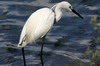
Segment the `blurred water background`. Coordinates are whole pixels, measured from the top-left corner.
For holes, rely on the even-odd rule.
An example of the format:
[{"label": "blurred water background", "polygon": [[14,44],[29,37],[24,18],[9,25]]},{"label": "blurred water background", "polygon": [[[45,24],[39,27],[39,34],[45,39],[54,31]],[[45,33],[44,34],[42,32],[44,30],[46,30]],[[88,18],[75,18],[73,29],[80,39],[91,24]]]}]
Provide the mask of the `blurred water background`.
[{"label": "blurred water background", "polygon": [[[44,53],[43,57],[45,66],[90,66],[91,59],[86,56],[86,52],[88,48],[91,48],[92,50],[93,51],[98,50],[99,52],[100,48],[99,42],[96,43],[96,42],[95,38],[99,36],[100,36],[93,28],[93,24],[91,24],[91,19],[96,18],[97,18],[96,21],[100,22],[100,0],[65,0],[69,2],[73,5],[73,6],[84,18],[84,20],[83,20],[78,17],[73,13],[68,11],[66,13],[65,9],[63,12],[64,12],[62,19],[59,22],[54,25],[52,30],[51,31],[46,37],[45,42]],[[55,4],[64,0],[0,0],[0,66],[23,66],[23,63],[21,50],[22,49],[14,47],[8,45],[11,44],[17,45],[22,28],[24,24],[30,15],[35,11],[40,8],[46,7],[50,7],[50,8]],[[39,41],[35,44],[30,46],[29,44],[25,49],[25,52],[26,56],[27,66],[40,66],[40,59],[39,54],[41,45],[41,41]],[[95,64],[94,61],[92,64],[99,66],[100,66],[100,55],[98,63]],[[92,48],[90,47],[92,46]]]}]

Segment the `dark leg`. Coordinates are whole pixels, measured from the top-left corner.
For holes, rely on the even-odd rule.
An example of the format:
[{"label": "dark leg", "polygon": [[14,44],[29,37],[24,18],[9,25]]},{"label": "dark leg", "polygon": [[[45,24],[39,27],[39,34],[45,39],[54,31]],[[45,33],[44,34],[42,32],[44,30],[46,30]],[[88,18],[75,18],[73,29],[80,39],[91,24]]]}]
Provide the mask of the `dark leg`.
[{"label": "dark leg", "polygon": [[22,52],[23,56],[24,66],[26,66],[26,62],[25,57],[24,48],[22,48]]},{"label": "dark leg", "polygon": [[45,37],[42,38],[42,43],[40,55],[41,62],[42,66],[44,66],[43,59],[43,49],[44,41]]}]

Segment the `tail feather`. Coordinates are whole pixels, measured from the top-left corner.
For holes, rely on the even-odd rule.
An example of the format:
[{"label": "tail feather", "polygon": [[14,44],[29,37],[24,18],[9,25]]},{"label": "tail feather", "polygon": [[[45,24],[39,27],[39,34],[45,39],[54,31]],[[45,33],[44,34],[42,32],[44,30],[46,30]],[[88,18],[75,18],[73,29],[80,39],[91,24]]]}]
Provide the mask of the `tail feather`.
[{"label": "tail feather", "polygon": [[18,44],[17,47],[21,47],[22,48],[26,46],[26,44]]},{"label": "tail feather", "polygon": [[23,41],[17,45],[17,47],[21,47],[22,48],[26,46],[27,45],[26,41]]},{"label": "tail feather", "polygon": [[26,34],[21,41],[20,40],[17,46],[17,47],[21,47],[22,48],[26,46],[27,45],[26,38]]}]

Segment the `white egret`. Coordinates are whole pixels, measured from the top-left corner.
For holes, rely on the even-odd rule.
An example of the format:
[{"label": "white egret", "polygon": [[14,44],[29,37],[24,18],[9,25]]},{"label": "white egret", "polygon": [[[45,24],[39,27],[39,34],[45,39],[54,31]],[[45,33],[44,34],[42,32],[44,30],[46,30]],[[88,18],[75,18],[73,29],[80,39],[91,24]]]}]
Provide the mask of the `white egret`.
[{"label": "white egret", "polygon": [[[19,47],[23,48],[21,49],[24,50],[24,47],[28,44],[35,42],[37,39],[45,37],[48,32],[49,32],[53,25],[53,24],[57,22],[61,19],[62,15],[62,11],[60,10],[65,9],[66,9],[70,11],[75,13],[77,15],[83,19],[83,17],[78,13],[74,10],[70,3],[69,3],[65,1],[58,3],[51,8],[52,9],[48,8],[42,8],[36,11],[29,17],[24,26],[21,33],[20,38],[18,45],[18,47]],[[41,52],[41,58],[42,66],[43,66],[42,55],[43,46],[44,42],[42,43]],[[24,60],[24,64],[25,63],[25,59]],[[25,57],[23,54],[24,57],[23,58],[26,58]],[[54,7],[54,11],[53,9]]]}]

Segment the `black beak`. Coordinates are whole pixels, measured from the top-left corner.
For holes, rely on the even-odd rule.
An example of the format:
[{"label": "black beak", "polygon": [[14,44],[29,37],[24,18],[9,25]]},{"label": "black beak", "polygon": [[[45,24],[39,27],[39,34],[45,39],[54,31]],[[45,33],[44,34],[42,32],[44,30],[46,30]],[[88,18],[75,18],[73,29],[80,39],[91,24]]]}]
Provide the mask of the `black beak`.
[{"label": "black beak", "polygon": [[83,19],[83,18],[78,12],[73,9],[71,9],[72,11],[73,12],[81,18]]}]

